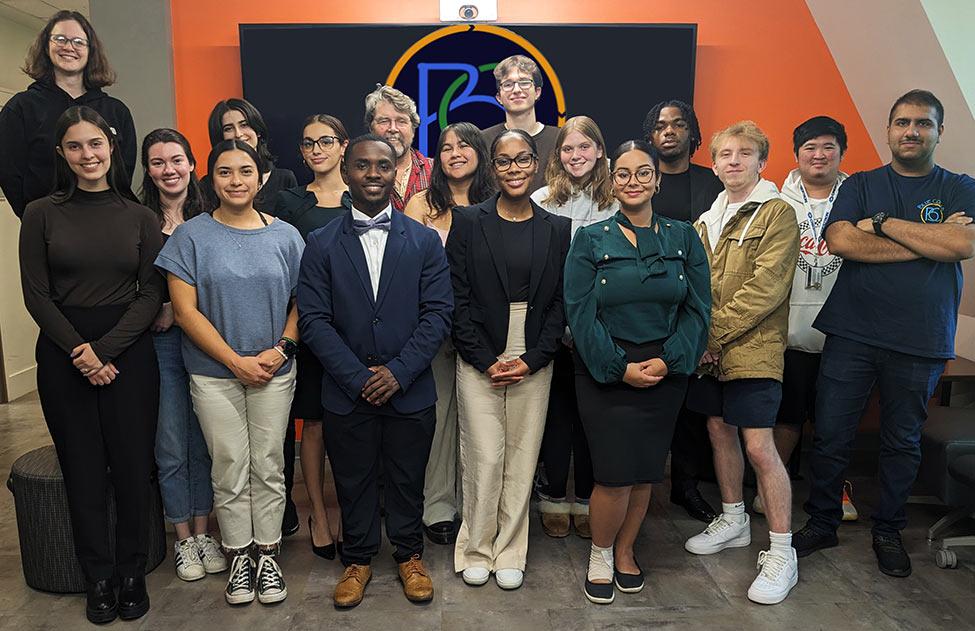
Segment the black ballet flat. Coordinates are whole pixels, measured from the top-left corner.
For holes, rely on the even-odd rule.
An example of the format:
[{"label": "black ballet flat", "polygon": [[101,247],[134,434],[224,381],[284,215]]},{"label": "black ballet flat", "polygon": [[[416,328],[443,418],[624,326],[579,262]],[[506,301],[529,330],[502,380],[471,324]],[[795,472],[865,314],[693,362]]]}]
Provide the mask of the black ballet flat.
[{"label": "black ballet flat", "polygon": [[312,519],[309,515],[308,521],[309,533],[311,541],[312,549],[315,555],[330,560],[334,560],[336,557],[337,547],[335,542],[329,544],[324,546],[317,546],[314,544],[312,530]]},{"label": "black ballet flat", "polygon": [[619,571],[619,569],[614,567],[614,580],[616,588],[623,593],[636,593],[641,591],[644,586],[644,573],[637,562],[639,573],[635,575],[631,574],[625,574]]}]

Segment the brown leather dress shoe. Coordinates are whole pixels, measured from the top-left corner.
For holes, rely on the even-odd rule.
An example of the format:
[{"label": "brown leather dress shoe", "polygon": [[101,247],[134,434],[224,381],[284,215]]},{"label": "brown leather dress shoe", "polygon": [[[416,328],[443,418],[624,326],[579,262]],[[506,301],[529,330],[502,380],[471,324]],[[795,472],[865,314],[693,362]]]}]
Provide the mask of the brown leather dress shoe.
[{"label": "brown leather dress shoe", "polygon": [[399,564],[399,577],[403,585],[404,593],[410,602],[423,602],[430,601],[433,596],[433,586],[432,581],[423,563],[418,554],[414,554],[408,561]]},{"label": "brown leather dress shoe", "polygon": [[369,565],[350,564],[345,570],[342,577],[336,586],[333,597],[335,606],[346,608],[354,607],[362,601],[364,594],[364,589],[371,579],[371,570]]}]

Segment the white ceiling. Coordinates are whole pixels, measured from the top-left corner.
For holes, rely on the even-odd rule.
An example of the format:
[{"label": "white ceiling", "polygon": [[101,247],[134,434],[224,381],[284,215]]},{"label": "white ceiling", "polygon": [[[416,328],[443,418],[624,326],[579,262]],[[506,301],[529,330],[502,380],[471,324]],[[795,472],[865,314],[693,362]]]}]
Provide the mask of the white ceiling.
[{"label": "white ceiling", "polygon": [[76,10],[87,16],[90,16],[89,5],[89,0],[0,0],[0,16],[33,28],[39,28],[43,26],[51,15],[60,9]]}]

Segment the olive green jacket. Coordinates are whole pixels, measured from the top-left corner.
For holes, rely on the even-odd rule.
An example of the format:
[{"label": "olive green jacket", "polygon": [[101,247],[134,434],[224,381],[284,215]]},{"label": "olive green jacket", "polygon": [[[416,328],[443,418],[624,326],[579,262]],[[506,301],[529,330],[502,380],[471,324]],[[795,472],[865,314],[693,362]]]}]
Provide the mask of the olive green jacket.
[{"label": "olive green jacket", "polygon": [[[799,250],[799,232],[793,208],[779,197],[775,184],[761,179],[745,203],[722,229],[719,224],[727,208],[727,192],[721,192],[712,207],[694,224],[708,255],[711,272],[712,316],[707,351],[720,356],[717,366],[705,365],[702,369],[724,381],[749,378],[771,378],[781,381],[788,335],[789,298]],[[712,248],[711,237],[717,241]]]}]

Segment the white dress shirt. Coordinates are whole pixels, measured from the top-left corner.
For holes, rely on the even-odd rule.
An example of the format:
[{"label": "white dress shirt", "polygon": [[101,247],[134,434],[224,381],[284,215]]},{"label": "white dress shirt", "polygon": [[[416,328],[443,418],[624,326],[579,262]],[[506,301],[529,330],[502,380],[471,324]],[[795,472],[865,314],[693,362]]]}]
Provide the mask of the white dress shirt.
[{"label": "white dress shirt", "polygon": [[[378,295],[378,291],[385,247],[388,235],[388,231],[380,229],[373,229],[358,236],[360,241],[366,261],[375,300]],[[351,212],[353,220],[368,221],[386,214],[392,217],[392,206],[388,205],[385,209],[372,218],[353,207]]]}]

